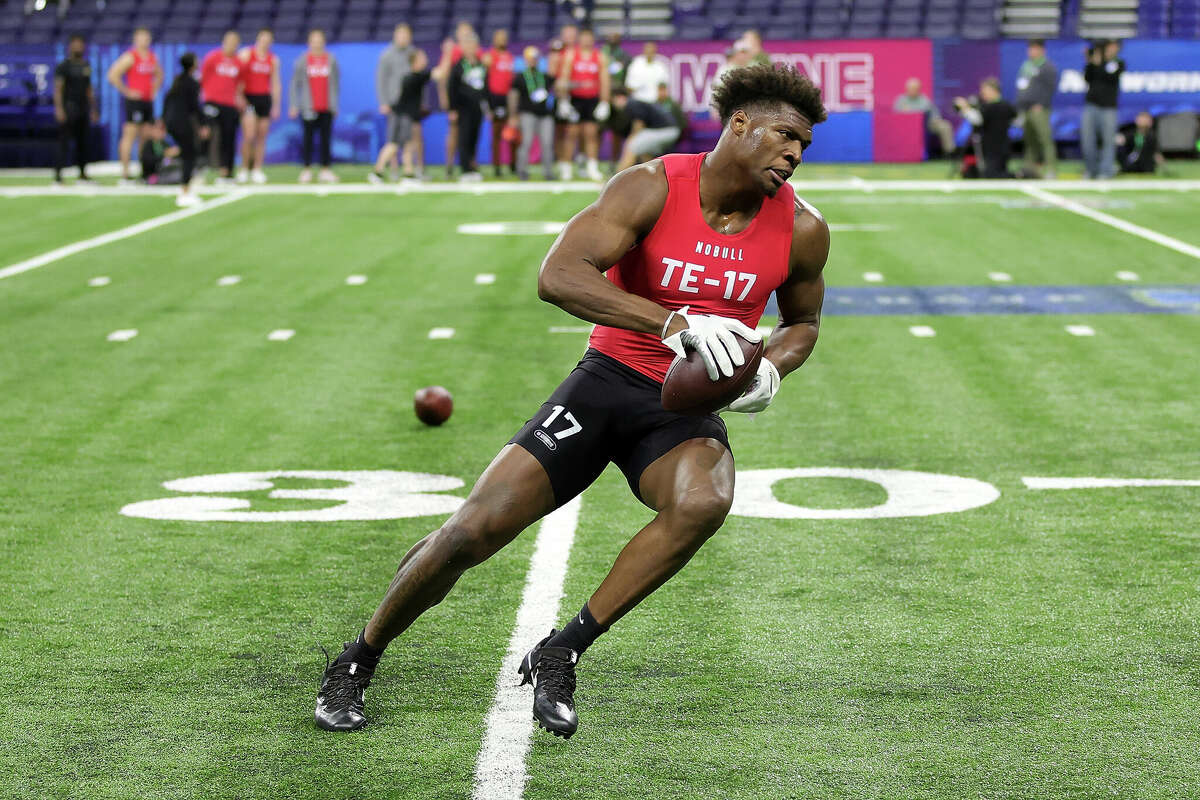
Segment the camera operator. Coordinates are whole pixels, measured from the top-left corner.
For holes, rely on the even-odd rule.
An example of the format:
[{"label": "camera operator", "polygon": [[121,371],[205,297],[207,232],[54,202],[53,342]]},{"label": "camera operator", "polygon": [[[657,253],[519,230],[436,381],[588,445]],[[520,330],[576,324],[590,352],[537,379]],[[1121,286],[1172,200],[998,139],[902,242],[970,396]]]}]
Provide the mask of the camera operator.
[{"label": "camera operator", "polygon": [[1013,178],[1007,167],[1010,151],[1009,128],[1017,113],[1013,106],[1002,98],[999,81],[995,78],[988,78],[980,83],[978,103],[973,103],[961,97],[954,98],[955,108],[977,129],[983,163],[983,178]]},{"label": "camera operator", "polygon": [[[1087,178],[1112,178],[1115,174],[1115,143],[1117,128],[1117,106],[1120,84],[1120,77],[1126,67],[1124,61],[1118,57],[1121,45],[1117,40],[1103,40],[1092,43],[1085,51],[1087,62],[1083,76],[1088,85],[1081,125],[1081,146]],[[1097,135],[1100,140],[1100,148],[1097,152]]]}]

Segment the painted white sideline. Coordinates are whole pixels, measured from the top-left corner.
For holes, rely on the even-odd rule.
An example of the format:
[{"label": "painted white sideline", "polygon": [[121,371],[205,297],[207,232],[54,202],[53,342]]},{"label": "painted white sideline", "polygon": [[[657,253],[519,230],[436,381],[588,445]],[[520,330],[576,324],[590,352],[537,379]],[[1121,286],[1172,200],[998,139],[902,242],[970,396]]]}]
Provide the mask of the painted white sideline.
[{"label": "painted white sideline", "polygon": [[1024,187],[1021,191],[1030,196],[1085,217],[1200,260],[1200,248],[1171,237],[1099,211],[1077,202],[1036,187]]},{"label": "painted white sideline", "polygon": [[1046,477],[1023,477],[1022,481],[1028,489],[1073,489],[1139,487],[1200,487],[1200,480],[1184,479],[1133,479],[1084,477],[1068,478]]},{"label": "painted white sideline", "polygon": [[0,269],[0,279],[8,278],[46,265],[79,253],[131,237],[242,199],[249,194],[242,192],[234,192],[196,206],[179,210],[143,221],[130,226],[70,244]]},{"label": "painted white sideline", "polygon": [[532,693],[528,686],[520,687],[517,669],[524,654],[550,631],[557,618],[569,556],[578,521],[581,498],[577,497],[542,520],[512,636],[496,682],[496,696],[486,718],[486,728],[476,767],[474,800],[521,800],[527,776],[525,761],[530,745],[532,729]]}]

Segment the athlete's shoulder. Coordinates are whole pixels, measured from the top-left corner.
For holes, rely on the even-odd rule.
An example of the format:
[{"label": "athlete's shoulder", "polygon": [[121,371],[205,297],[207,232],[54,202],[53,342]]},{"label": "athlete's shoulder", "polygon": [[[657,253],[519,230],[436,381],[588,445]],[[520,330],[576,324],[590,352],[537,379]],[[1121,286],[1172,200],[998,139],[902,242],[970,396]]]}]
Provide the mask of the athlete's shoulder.
[{"label": "athlete's shoulder", "polygon": [[794,218],[790,261],[791,273],[795,275],[814,277],[822,271],[827,260],[830,244],[829,227],[824,217],[816,207],[796,194],[794,200]]},{"label": "athlete's shoulder", "polygon": [[628,168],[616,174],[608,181],[596,203],[607,211],[619,214],[627,219],[644,235],[654,227],[666,204],[669,188],[666,169],[661,159],[655,159]]}]

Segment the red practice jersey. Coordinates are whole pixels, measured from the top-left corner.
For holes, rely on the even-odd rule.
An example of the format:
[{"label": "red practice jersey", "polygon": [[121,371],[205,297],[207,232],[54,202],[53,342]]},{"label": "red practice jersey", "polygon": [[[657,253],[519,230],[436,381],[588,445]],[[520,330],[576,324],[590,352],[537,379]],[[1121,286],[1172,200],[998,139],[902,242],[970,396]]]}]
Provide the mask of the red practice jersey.
[{"label": "red practice jersey", "polygon": [[202,64],[201,75],[201,86],[205,102],[227,106],[236,106],[238,84],[241,82],[243,65],[236,55],[228,55],[219,48],[207,54]]},{"label": "red practice jersey", "polygon": [[581,50],[576,50],[572,62],[570,78],[570,96],[584,99],[591,99],[599,97],[600,87],[601,56],[598,50],[593,49],[588,54]]},{"label": "red practice jersey", "polygon": [[497,95],[507,95],[512,85],[514,77],[514,56],[509,50],[491,50],[490,55],[490,64],[487,75],[487,86],[489,93]]},{"label": "red practice jersey", "polygon": [[154,100],[153,82],[158,63],[155,54],[149,50],[144,56],[135,49],[130,49],[127,53],[133,58],[133,64],[124,75],[127,86],[138,94],[140,100]]},{"label": "red practice jersey", "polygon": [[[704,221],[699,198],[700,169],[707,154],[693,155],[665,155],[662,159],[668,182],[668,197],[657,222],[647,237],[605,273],[614,285],[674,311],[689,305],[689,313],[710,314],[736,319],[754,329],[771,294],[788,278],[795,209],[794,191],[786,183],[773,198],[766,198],[755,217],[743,232],[730,235],[719,234]],[[588,346],[661,383],[676,355],[662,343],[659,335],[597,325],[591,335]]]},{"label": "red practice jersey", "polygon": [[264,55],[259,53],[256,48],[250,48],[246,56],[243,69],[244,90],[247,95],[266,95],[271,93],[271,78],[274,67],[274,55],[269,51]]},{"label": "red practice jersey", "polygon": [[309,52],[306,56],[306,70],[314,111],[321,112],[330,111],[330,89],[329,82],[331,71],[329,64],[329,56],[326,52],[318,56]]}]

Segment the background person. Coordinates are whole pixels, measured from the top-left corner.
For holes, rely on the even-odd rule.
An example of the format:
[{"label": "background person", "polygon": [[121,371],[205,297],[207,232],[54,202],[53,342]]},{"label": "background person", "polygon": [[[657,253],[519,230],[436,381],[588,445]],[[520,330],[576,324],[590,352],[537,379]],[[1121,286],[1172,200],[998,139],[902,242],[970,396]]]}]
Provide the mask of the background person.
[{"label": "background person", "polygon": [[[388,140],[379,153],[373,172],[368,174],[368,182],[382,184],[385,180],[383,171],[389,162],[393,161],[398,150],[410,151],[415,147],[414,139],[420,137],[419,128],[424,90],[430,79],[430,71],[426,54],[419,48],[412,48],[409,53],[409,70],[402,80],[399,98],[389,109],[389,119]],[[412,152],[405,152],[406,173],[412,161]],[[406,174],[406,178],[413,178],[413,174]]]},{"label": "background person", "polygon": [[502,153],[501,142],[504,130],[508,122],[508,94],[513,84],[515,58],[508,48],[509,35],[506,29],[498,29],[493,33],[491,49],[484,55],[484,62],[487,68],[487,105],[491,122],[491,151],[494,176],[501,177]]},{"label": "background person", "polygon": [[111,66],[107,73],[107,80],[124,98],[124,122],[118,148],[121,165],[121,185],[130,185],[129,166],[135,141],[149,134],[149,128],[154,119],[154,100],[163,80],[163,72],[154,53],[150,49],[152,39],[148,29],[140,27],[134,30],[131,48],[121,55]]},{"label": "background person", "polygon": [[1058,80],[1058,68],[1046,58],[1044,42],[1040,39],[1030,39],[1027,48],[1027,59],[1021,66],[1017,81],[1017,106],[1024,114],[1025,173],[1050,178],[1056,177],[1057,152],[1050,120],[1050,111]]},{"label": "background person", "polygon": [[458,148],[458,136],[459,126],[458,113],[452,107],[449,95],[448,84],[451,70],[462,57],[462,41],[468,37],[474,37],[478,43],[478,36],[470,23],[464,20],[459,22],[456,27],[454,39],[446,39],[443,43],[439,64],[432,70],[432,75],[437,84],[439,97],[442,107],[446,110],[448,124],[445,144],[446,162],[446,178],[452,177],[453,171],[454,155]]},{"label": "background person", "polygon": [[[482,59],[477,37],[472,33],[463,37],[461,42],[462,56],[451,68],[447,84],[447,100],[458,121],[458,159],[463,172],[461,179],[468,182],[481,180],[477,162],[477,145],[483,118],[483,107],[487,100],[486,86],[487,68]],[[448,156],[448,167],[453,159]]]},{"label": "background person", "polygon": [[613,94],[614,106],[621,108],[632,121],[632,131],[626,143],[617,166],[618,172],[636,164],[669,152],[679,140],[682,130],[669,109],[658,103],[648,103],[630,98],[627,88],[619,87]]},{"label": "background person", "polygon": [[912,77],[906,81],[904,92],[896,98],[893,104],[893,111],[901,113],[920,113],[925,115],[926,127],[927,131],[936,135],[944,155],[950,156],[956,149],[953,127],[944,119],[930,98],[921,91],[921,83],[918,78]]},{"label": "background person", "polygon": [[1158,149],[1157,139],[1154,129],[1154,120],[1148,111],[1140,111],[1136,118],[1134,130],[1128,134],[1118,134],[1117,139],[1120,147],[1119,154],[1120,168],[1122,172],[1137,173],[1153,173],[1164,160]]},{"label": "background person", "polygon": [[289,115],[293,118],[299,115],[303,124],[303,168],[298,179],[302,183],[311,183],[314,137],[319,133],[321,137],[321,169],[317,178],[322,182],[333,183],[339,179],[330,169],[332,158],[332,134],[333,120],[337,112],[340,87],[339,66],[333,54],[327,51],[324,32],[318,28],[309,33],[307,50],[295,61],[289,93]]},{"label": "background person", "polygon": [[86,171],[88,160],[88,141],[91,123],[98,121],[98,113],[91,81],[92,69],[85,57],[86,44],[82,36],[76,35],[69,38],[67,58],[56,66],[53,95],[58,134],[54,179],[55,184],[62,184],[61,170],[66,163],[70,142],[74,142],[76,159],[81,183],[89,181]]},{"label": "background person", "polygon": [[598,166],[599,146],[599,123],[607,120],[610,112],[609,105],[610,87],[606,61],[603,55],[595,46],[594,33],[588,28],[579,33],[579,45],[565,63],[558,81],[559,95],[568,99],[563,108],[567,111],[568,128],[560,168],[560,176],[564,181],[572,178],[572,161],[581,144],[586,157],[585,174],[589,180],[597,181],[604,180]]},{"label": "background person", "polygon": [[271,122],[279,117],[281,102],[281,83],[279,59],[270,49],[273,43],[273,32],[265,27],[257,33],[254,46],[243,51],[240,55],[243,65],[244,96],[247,107],[243,116],[243,167],[238,177],[238,182],[243,183],[248,179],[257,184],[266,183],[267,177],[264,171],[266,144]]},{"label": "background person", "polygon": [[[1082,154],[1087,179],[1114,178],[1116,170],[1115,156],[1116,152],[1117,108],[1121,76],[1125,69],[1125,62],[1119,58],[1120,42],[1115,40],[1096,42],[1085,50],[1087,62],[1083,76],[1088,85],[1080,128]],[[1101,146],[1097,149],[1097,137]]]},{"label": "background person", "polygon": [[[396,116],[395,108],[399,103],[403,88],[403,80],[410,70],[413,52],[411,27],[406,23],[399,23],[394,27],[392,42],[381,54],[377,64],[376,75],[376,92],[379,105],[379,112],[386,116],[386,129],[385,142],[381,148],[380,155],[386,150],[390,154],[389,159],[395,162],[396,152],[407,142],[397,140],[399,122]],[[382,177],[382,169],[377,158],[377,168],[373,174]]]},{"label": "background person", "polygon": [[998,78],[987,78],[980,84],[978,105],[973,104],[961,97],[955,98],[955,107],[978,130],[983,164],[983,178],[1013,178],[1007,166],[1011,151],[1009,128],[1017,115],[1016,110],[1002,97]]},{"label": "background person", "polygon": [[629,90],[629,96],[642,102],[652,103],[656,101],[658,86],[663,83],[669,83],[670,73],[668,62],[658,54],[657,42],[652,41],[643,42],[642,53],[632,59],[626,73],[625,85]]},{"label": "background person", "polygon": [[761,35],[757,29],[748,29],[739,40],[747,46],[749,53],[749,63],[756,65],[768,65],[772,64],[769,54],[765,52]]},{"label": "background person", "polygon": [[[201,122],[200,85],[193,75],[196,64],[196,55],[188,51],[180,59],[180,69],[166,95],[163,108],[163,117],[167,132],[180,148],[180,158],[182,167],[180,193],[177,198],[177,205],[185,207],[197,204],[199,200],[191,190],[191,183],[195,167],[197,151],[197,130]],[[207,128],[201,127],[200,132],[207,136]]]},{"label": "background person", "polygon": [[232,177],[236,146],[236,137],[242,110],[247,106],[242,89],[242,73],[244,64],[237,54],[240,38],[236,31],[229,30],[223,35],[221,47],[208,53],[203,61],[201,71],[201,86],[204,102],[204,113],[209,119],[212,135],[210,143],[210,160],[218,165],[220,173],[219,182],[229,182]]},{"label": "background person", "polygon": [[510,118],[517,120],[520,134],[520,142],[517,153],[516,166],[519,179],[529,179],[530,156],[535,138],[539,143],[544,179],[553,181],[554,147],[554,119],[550,103],[552,83],[551,76],[538,67],[539,53],[536,47],[528,45],[523,52],[524,69],[516,75],[509,96]]},{"label": "background person", "polygon": [[626,74],[632,58],[622,45],[622,35],[618,32],[612,32],[607,35],[601,49],[607,61],[611,87],[625,85]]}]

